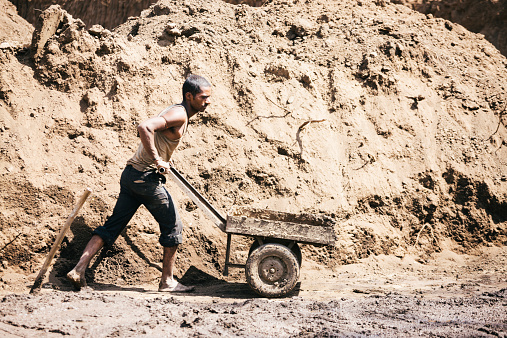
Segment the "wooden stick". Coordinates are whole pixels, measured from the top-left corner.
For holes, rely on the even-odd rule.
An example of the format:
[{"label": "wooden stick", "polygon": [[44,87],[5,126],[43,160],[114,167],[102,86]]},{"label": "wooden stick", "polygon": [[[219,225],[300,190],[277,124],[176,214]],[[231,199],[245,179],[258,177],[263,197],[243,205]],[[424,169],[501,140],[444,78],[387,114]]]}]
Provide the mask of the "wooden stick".
[{"label": "wooden stick", "polygon": [[70,227],[76,216],[88,197],[91,193],[91,189],[87,188],[77,203],[57,237],[47,257],[45,262],[30,291],[30,293],[35,293],[40,291],[41,285],[46,273],[49,266],[54,256],[64,237],[66,232]]}]

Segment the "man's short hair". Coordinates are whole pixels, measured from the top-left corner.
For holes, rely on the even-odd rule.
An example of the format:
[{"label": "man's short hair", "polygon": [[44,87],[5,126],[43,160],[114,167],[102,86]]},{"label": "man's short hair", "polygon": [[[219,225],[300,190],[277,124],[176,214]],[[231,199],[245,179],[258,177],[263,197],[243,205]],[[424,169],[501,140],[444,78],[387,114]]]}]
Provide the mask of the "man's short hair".
[{"label": "man's short hair", "polygon": [[202,92],[202,88],[211,87],[211,85],[204,77],[197,75],[191,75],[189,76],[188,76],[183,85],[182,92],[183,90],[183,99],[185,102],[185,96],[187,92],[189,92],[194,96]]}]

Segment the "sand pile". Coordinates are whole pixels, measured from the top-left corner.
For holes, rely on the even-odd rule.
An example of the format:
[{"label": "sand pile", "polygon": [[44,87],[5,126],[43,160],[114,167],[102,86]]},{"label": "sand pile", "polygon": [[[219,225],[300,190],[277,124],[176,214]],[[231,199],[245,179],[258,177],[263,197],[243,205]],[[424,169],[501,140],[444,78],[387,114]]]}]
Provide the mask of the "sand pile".
[{"label": "sand pile", "polygon": [[[483,246],[507,244],[507,132],[505,128],[507,61],[495,47],[481,36],[449,21],[418,13],[404,6],[382,1],[316,1],[304,4],[285,0],[270,2],[260,8],[219,2],[162,0],[111,31],[97,25],[89,27],[55,5],[42,13],[32,39],[29,25],[14,14],[15,24],[2,28],[0,56],[0,182],[3,187],[0,198],[0,242],[4,289],[28,285],[34,278],[59,229],[85,187],[91,187],[94,193],[73,225],[52,269],[52,283],[57,283],[76,261],[92,230],[109,216],[119,189],[119,174],[139,142],[135,125],[181,99],[180,88],[186,75],[198,72],[213,83],[213,103],[207,112],[193,119],[189,131],[173,159],[178,169],[224,214],[234,206],[248,206],[285,212],[322,214],[334,219],[337,239],[335,248],[302,247],[304,257],[330,266],[354,262],[371,255],[385,254],[401,257],[412,252],[424,258],[445,248],[466,253]],[[145,210],[141,210],[115,246],[97,258],[88,277],[93,282],[120,284],[154,282],[159,277],[161,250],[158,244],[158,226]],[[177,261],[180,276],[192,267],[214,278],[219,278],[224,259],[225,237],[173,183],[168,183],[184,220],[186,242]],[[248,251],[249,241],[238,242],[238,260]]]}]

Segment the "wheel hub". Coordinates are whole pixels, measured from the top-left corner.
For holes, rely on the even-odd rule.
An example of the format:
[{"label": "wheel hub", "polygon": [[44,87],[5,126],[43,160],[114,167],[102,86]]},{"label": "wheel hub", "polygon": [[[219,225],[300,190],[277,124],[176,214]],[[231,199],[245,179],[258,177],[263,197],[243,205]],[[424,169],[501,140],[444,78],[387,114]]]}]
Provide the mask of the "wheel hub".
[{"label": "wheel hub", "polygon": [[272,256],[264,258],[259,266],[259,274],[262,280],[272,283],[280,280],[285,274],[284,264],[282,260],[277,257]]}]

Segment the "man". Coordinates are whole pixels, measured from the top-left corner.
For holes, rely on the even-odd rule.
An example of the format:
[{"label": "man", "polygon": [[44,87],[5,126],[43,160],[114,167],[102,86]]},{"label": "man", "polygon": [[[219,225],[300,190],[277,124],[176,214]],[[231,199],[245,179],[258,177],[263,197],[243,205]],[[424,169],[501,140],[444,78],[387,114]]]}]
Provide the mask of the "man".
[{"label": "man", "polygon": [[86,286],[85,271],[94,255],[105,245],[110,247],[131,219],[142,203],[154,217],[159,224],[161,233],[159,241],[163,248],[163,264],[162,275],[158,290],[162,292],[186,292],[193,291],[194,287],[182,285],[174,279],[173,273],[178,245],[182,243],[182,222],[168,192],[163,185],[165,177],[158,173],[159,168],[169,169],[171,156],[188,126],[188,119],[199,112],[203,112],[210,103],[211,85],[205,78],[197,75],[190,75],[183,84],[183,102],[169,107],[164,110],[157,116],[142,122],[138,127],[141,142],[134,156],[127,161],[127,165],[122,174],[120,182],[121,190],[113,213],[103,225],[94,230],[93,235],[85,248],[77,265],[67,274],[67,278],[78,288]]}]

